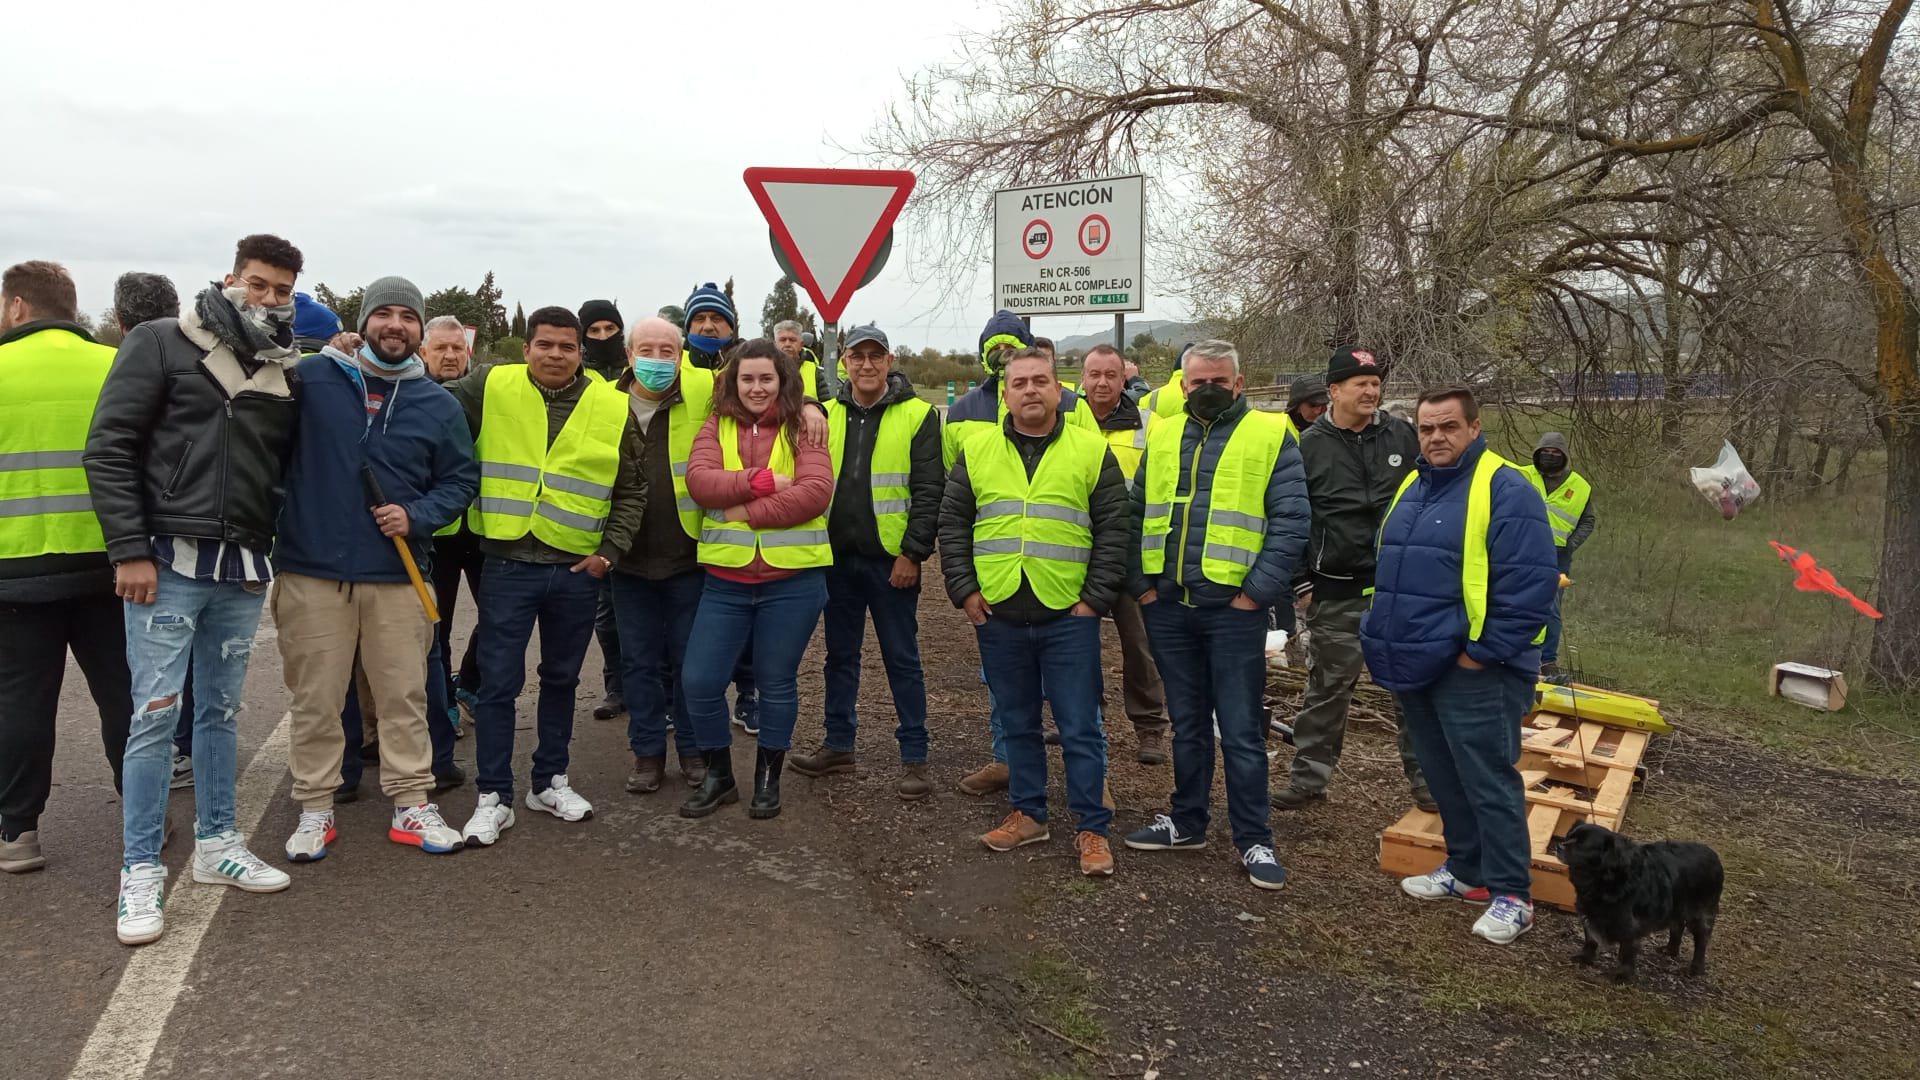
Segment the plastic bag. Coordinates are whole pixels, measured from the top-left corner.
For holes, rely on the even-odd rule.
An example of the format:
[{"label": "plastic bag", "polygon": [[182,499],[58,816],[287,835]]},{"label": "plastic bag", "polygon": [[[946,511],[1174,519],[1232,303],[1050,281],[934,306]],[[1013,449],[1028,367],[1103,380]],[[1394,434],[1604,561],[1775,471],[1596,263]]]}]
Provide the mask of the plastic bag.
[{"label": "plastic bag", "polygon": [[1700,494],[1719,510],[1724,520],[1732,520],[1739,512],[1759,499],[1761,492],[1760,487],[1747,470],[1737,452],[1730,442],[1723,442],[1723,446],[1713,466],[1709,468],[1690,468],[1690,480]]}]

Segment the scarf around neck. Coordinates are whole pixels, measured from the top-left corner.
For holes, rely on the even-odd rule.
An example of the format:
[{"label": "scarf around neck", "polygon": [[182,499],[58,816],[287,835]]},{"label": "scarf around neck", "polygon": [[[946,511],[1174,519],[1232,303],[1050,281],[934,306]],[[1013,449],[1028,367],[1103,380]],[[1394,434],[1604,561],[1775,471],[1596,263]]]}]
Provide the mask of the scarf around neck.
[{"label": "scarf around neck", "polygon": [[292,330],[293,304],[276,307],[255,307],[244,304],[245,290],[240,288],[227,289],[215,282],[196,297],[195,311],[203,327],[240,358],[260,362],[282,363],[297,358]]}]

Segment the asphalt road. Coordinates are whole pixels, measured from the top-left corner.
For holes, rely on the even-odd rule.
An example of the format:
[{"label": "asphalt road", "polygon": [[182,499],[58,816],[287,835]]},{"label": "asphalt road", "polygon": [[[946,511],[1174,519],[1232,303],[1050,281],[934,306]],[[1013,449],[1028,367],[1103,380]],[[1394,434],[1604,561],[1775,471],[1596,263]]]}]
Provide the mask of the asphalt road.
[{"label": "asphalt road", "polygon": [[[588,711],[600,692],[598,647],[591,650],[579,697],[571,779],[596,806],[593,820],[572,824],[523,810],[497,847],[434,857],[385,839],[387,806],[370,765],[361,802],[338,808],[340,837],[323,863],[288,865],[280,848],[298,818],[285,769],[285,694],[271,620],[263,618],[241,720],[239,815],[255,852],[294,875],[289,891],[257,896],[186,880],[193,792],[172,793],[182,839],[165,853],[171,871],[167,938],[138,950],[117,944],[113,928],[122,817],[81,675],[68,666],[52,800],[40,826],[49,866],[39,873],[0,876],[0,1074],[11,1080],[72,1077],[415,1077],[451,1073],[585,1077],[1005,1077],[1019,1073],[994,1030],[869,899],[855,870],[826,851],[830,807],[792,797],[778,820],[749,821],[741,804],[700,822],[674,815],[684,789],[670,768],[668,785],[652,796],[626,795],[624,721],[595,722]],[[516,744],[522,787],[531,750],[534,647]],[[476,798],[471,784],[442,796],[443,812],[459,828]],[[736,772],[750,776],[752,746],[736,742]],[[471,631],[471,603],[462,598],[456,643]],[[472,739],[456,755],[472,773]]]}]

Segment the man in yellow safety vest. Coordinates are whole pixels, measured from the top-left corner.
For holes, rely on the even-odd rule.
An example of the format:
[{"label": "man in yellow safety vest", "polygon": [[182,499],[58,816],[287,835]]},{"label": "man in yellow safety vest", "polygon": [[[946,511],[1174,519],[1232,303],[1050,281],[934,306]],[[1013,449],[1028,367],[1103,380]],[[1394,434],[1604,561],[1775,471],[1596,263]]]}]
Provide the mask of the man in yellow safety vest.
[{"label": "man in yellow safety vest", "polygon": [[[1570,575],[1573,555],[1596,529],[1590,481],[1571,469],[1566,436],[1559,432],[1546,432],[1540,438],[1532,457],[1532,464],[1521,469],[1544,499],[1557,550],[1560,574]],[[1559,679],[1558,660],[1562,626],[1560,596],[1556,593],[1541,657],[1542,678]]]},{"label": "man in yellow safety vest", "polygon": [[814,753],[791,758],[793,770],[807,776],[856,772],[855,742],[862,642],[870,614],[891,691],[902,770],[895,792],[909,802],[930,796],[925,682],[917,640],[921,564],[933,553],[944,478],[938,412],[918,396],[910,379],[894,369],[890,341],[877,326],[852,327],[841,356],[850,374],[829,408],[830,446],[836,486],[827,525],[834,558],[827,575],[824,741]]},{"label": "man in yellow safety vest", "polygon": [[1122,585],[1133,538],[1124,478],[1100,435],[1068,422],[1060,411],[1061,393],[1053,365],[1040,351],[1025,347],[1009,356],[1000,375],[1007,417],[1001,426],[981,428],[967,437],[946,485],[940,521],[940,549],[947,593],[975,626],[988,685],[1002,721],[1011,812],[1002,825],[980,838],[993,851],[1047,841],[1046,756],[1040,722],[1043,696],[1051,706],[1061,735],[1069,805],[1078,819],[1076,842],[1083,874],[1111,875],[1114,865],[1107,837],[1112,812],[1102,802],[1107,755],[1098,710],[1102,683],[1099,620]]},{"label": "man in yellow safety vest", "polygon": [[[1157,766],[1169,760],[1167,700],[1164,685],[1155,665],[1138,601],[1124,588],[1116,597],[1111,614],[1121,643],[1124,707],[1134,729],[1138,762]],[[1089,348],[1083,363],[1081,391],[1131,489],[1146,447],[1148,432],[1157,418],[1125,395],[1125,359],[1113,345],[1101,343]]]},{"label": "man in yellow safety vest", "polygon": [[1447,858],[1435,871],[1403,879],[1403,891],[1419,899],[1460,899],[1490,905],[1471,932],[1496,944],[1509,944],[1532,925],[1531,851],[1525,790],[1518,768],[1522,719],[1534,700],[1541,640],[1557,583],[1556,559],[1542,499],[1520,471],[1487,449],[1474,393],[1462,386],[1422,393],[1415,411],[1421,456],[1388,508],[1379,531],[1374,598],[1361,624],[1362,649],[1374,682],[1394,693],[1412,747],[1440,810]]},{"label": "man in yellow safety vest", "polygon": [[544,307],[529,315],[525,364],[498,365],[446,385],[465,410],[480,467],[480,489],[468,517],[488,559],[477,600],[481,684],[475,727],[478,803],[462,835],[468,846],[491,846],[513,822],[515,703],[524,684],[526,649],[537,624],[541,639],[540,690],[528,807],[573,822],[592,817],[592,805],[572,788],[568,774],[576,688],[593,627],[602,578],[635,541],[648,496],[637,431],[624,393],[582,372],[584,333],[576,314],[562,307]]},{"label": "man in yellow safety vest", "polygon": [[1135,850],[1198,850],[1206,845],[1217,729],[1233,842],[1252,885],[1277,891],[1287,876],[1273,849],[1269,817],[1264,695],[1266,680],[1265,646],[1269,607],[1289,601],[1295,569],[1307,544],[1310,516],[1298,442],[1286,417],[1249,408],[1237,349],[1227,341],[1209,340],[1195,344],[1183,364],[1184,415],[1155,425],[1132,494],[1141,537],[1138,573],[1129,591],[1137,596],[1173,714],[1175,787],[1168,812],[1125,838]]},{"label": "man in yellow safety vest", "polygon": [[0,871],[19,873],[44,867],[38,822],[50,795],[60,690],[69,650],[82,671],[99,712],[102,740],[118,792],[131,715],[131,686],[124,639],[124,618],[81,460],[96,402],[115,354],[79,327],[76,287],[63,266],[35,260],[9,267],[0,278],[0,700]]}]

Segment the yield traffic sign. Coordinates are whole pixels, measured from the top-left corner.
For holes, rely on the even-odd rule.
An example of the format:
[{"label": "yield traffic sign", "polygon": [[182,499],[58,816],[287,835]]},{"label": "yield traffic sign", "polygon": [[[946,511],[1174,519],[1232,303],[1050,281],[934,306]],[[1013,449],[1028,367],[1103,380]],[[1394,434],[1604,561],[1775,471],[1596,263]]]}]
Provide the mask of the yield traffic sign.
[{"label": "yield traffic sign", "polygon": [[755,167],[747,169],[742,177],[770,226],[774,239],[790,263],[796,280],[807,292],[824,320],[836,323],[890,234],[890,229],[914,185],[915,175],[909,171]]}]

